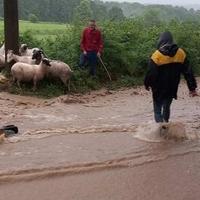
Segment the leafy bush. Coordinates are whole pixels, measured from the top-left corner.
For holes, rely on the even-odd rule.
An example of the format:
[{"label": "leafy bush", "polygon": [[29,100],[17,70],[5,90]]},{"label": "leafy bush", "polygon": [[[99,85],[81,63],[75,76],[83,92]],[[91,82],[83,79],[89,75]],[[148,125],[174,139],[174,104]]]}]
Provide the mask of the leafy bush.
[{"label": "leafy bush", "polygon": [[[164,22],[157,24],[147,26],[142,17],[137,19],[129,19],[118,22],[112,22],[108,21],[100,24],[100,29],[102,30],[104,43],[104,50],[102,58],[112,77],[113,81],[123,86],[129,86],[134,85],[142,80],[147,68],[147,64],[149,57],[155,50],[158,37],[160,33],[167,30],[171,31],[178,45],[186,50],[191,64],[194,69],[196,74],[200,74],[200,39],[199,41],[200,33],[200,24],[191,22],[181,22],[174,20],[168,23]],[[69,64],[69,66],[73,69],[74,73],[72,80],[72,91],[75,92],[81,91],[82,92],[92,89],[96,89],[108,83],[108,78],[104,69],[100,62],[97,70],[98,72],[97,79],[92,79],[88,75],[87,70],[78,70],[78,65],[80,53],[80,37],[83,27],[76,24],[67,29],[61,34],[56,35],[54,38],[50,38],[39,40],[35,38],[31,31],[26,32],[21,35],[21,40],[31,46],[38,46],[44,49],[49,58],[61,60]],[[52,90],[57,90],[56,88],[52,88]],[[50,80],[47,84],[51,84]]]},{"label": "leafy bush", "polygon": [[37,23],[39,21],[38,17],[34,14],[30,13],[32,14],[29,14],[28,18],[30,22],[35,23]]}]

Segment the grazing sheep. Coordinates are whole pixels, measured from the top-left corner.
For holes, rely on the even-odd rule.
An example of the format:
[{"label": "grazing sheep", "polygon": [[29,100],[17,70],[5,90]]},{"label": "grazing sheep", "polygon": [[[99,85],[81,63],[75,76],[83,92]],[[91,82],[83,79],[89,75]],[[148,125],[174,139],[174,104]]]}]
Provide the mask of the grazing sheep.
[{"label": "grazing sheep", "polygon": [[50,62],[47,58],[43,58],[39,65],[33,65],[25,63],[19,62],[15,63],[12,67],[11,69],[11,73],[13,77],[13,82],[15,82],[17,80],[18,87],[21,89],[20,84],[21,81],[28,82],[33,81],[33,89],[35,92],[36,86],[38,81],[42,80],[47,72],[49,66],[51,66],[50,63]]},{"label": "grazing sheep", "polygon": [[19,47],[19,52],[21,56],[32,56],[34,52],[40,50],[39,48],[35,48],[29,49],[27,44],[21,44],[20,49]]},{"label": "grazing sheep", "polygon": [[[73,72],[67,64],[61,61],[55,60],[51,60],[50,62],[51,66],[48,70],[48,76],[56,78],[59,78],[63,83],[65,87],[65,89],[64,93],[66,93],[66,87],[70,92],[70,79],[73,73]],[[38,60],[42,55],[42,51],[35,51],[33,54],[32,59],[34,59]]]},{"label": "grazing sheep", "polygon": [[70,79],[73,73],[73,72],[67,64],[63,62],[55,60],[53,60],[50,62],[51,66],[49,69],[49,75],[53,77],[58,78],[62,81],[65,87],[65,89],[64,93],[66,93],[66,88],[67,88],[69,92],[70,90]]},{"label": "grazing sheep", "polygon": [[15,54],[14,54],[12,50],[9,50],[7,54],[7,62],[9,63],[14,60],[15,62],[19,62],[31,64],[36,64],[36,60],[33,60],[31,56],[19,56]]}]

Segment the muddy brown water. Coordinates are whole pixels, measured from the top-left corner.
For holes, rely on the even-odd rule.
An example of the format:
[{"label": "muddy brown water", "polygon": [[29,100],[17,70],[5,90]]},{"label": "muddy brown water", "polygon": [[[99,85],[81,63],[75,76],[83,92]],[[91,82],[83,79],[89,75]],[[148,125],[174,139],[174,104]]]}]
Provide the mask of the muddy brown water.
[{"label": "muddy brown water", "polygon": [[16,195],[23,199],[96,199],[100,200],[113,199],[153,199],[186,199],[197,200],[200,194],[200,175],[199,171],[200,163],[200,146],[199,142],[200,116],[200,104],[199,97],[192,98],[188,97],[188,92],[184,82],[182,83],[179,92],[179,99],[173,102],[172,109],[172,121],[183,123],[190,139],[183,141],[168,141],[150,134],[154,127],[151,94],[147,92],[141,87],[116,91],[101,90],[84,95],[69,95],[47,100],[4,93],[0,93],[0,125],[14,124],[19,127],[20,133],[14,137],[8,138],[0,146],[0,199],[16,199]]}]

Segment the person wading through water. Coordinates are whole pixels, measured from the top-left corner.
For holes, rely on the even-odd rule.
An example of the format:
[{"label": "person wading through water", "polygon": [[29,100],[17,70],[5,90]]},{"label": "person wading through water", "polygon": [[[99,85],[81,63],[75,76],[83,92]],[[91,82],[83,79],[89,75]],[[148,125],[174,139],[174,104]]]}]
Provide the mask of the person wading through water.
[{"label": "person wading through water", "polygon": [[95,76],[96,75],[97,57],[100,57],[101,54],[103,49],[103,44],[101,31],[97,28],[95,20],[90,20],[89,22],[89,26],[84,29],[82,34],[81,43],[81,47],[82,53],[80,57],[80,61],[79,66],[81,68],[85,67],[86,63],[88,64],[89,68],[89,73],[91,76]]},{"label": "person wading through water", "polygon": [[170,117],[170,108],[173,98],[177,100],[177,95],[178,87],[180,80],[181,74],[183,74],[188,86],[190,96],[197,96],[196,90],[197,84],[193,74],[192,69],[189,64],[186,53],[173,42],[173,35],[169,32],[165,32],[160,35],[158,42],[157,49],[152,55],[149,61],[149,68],[144,81],[145,88],[149,91],[151,87],[153,98],[154,115],[156,123],[163,122],[168,122]]}]

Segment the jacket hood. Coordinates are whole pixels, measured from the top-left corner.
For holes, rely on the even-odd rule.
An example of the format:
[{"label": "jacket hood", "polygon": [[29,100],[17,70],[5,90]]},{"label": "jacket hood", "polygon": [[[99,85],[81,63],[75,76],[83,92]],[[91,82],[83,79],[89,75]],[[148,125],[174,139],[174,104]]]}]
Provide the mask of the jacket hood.
[{"label": "jacket hood", "polygon": [[160,36],[159,40],[158,41],[157,48],[162,54],[167,55],[171,57],[173,57],[176,53],[178,49],[178,47],[175,43],[174,45],[173,38],[173,37],[171,33],[172,32],[170,32],[166,31],[168,32],[163,32]]}]

